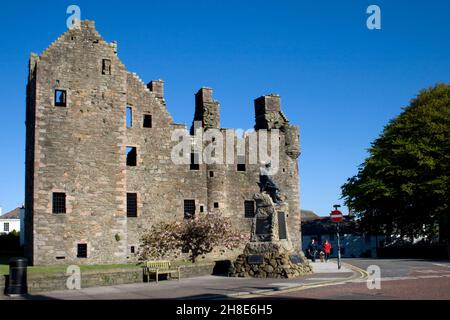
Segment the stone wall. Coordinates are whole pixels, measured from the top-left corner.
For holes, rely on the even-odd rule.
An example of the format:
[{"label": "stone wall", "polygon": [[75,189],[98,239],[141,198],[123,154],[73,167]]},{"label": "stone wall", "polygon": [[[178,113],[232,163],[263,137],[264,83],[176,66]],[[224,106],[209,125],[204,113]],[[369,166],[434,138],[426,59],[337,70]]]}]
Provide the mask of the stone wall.
[{"label": "stone wall", "polygon": [[[138,267],[134,268],[123,268],[101,271],[81,271],[81,288],[116,285],[134,283],[140,283],[145,281],[142,269],[143,268]],[[32,294],[46,291],[63,290],[67,290],[66,283],[68,276],[64,273],[54,273],[38,274],[28,273],[28,291]],[[199,263],[199,264],[183,266],[180,273],[181,279],[186,278],[210,275],[212,274],[215,264],[213,263]],[[5,289],[4,276],[0,277],[0,286],[1,294],[3,294]]]}]

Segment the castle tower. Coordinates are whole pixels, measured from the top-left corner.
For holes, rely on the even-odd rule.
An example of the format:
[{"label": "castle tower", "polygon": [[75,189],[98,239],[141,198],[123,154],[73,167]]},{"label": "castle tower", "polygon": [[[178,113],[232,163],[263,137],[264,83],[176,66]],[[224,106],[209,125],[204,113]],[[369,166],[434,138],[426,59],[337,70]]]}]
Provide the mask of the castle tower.
[{"label": "castle tower", "polygon": [[300,224],[299,182],[298,169],[298,158],[300,154],[299,131],[299,127],[289,124],[289,121],[281,109],[280,95],[276,94],[269,94],[258,98],[254,100],[255,114],[255,130],[268,130],[269,132],[274,129],[278,129],[280,136],[280,157],[279,169],[274,178],[280,185],[281,191],[287,193],[287,199],[289,207],[289,212],[285,214],[287,223],[290,227],[289,233],[294,246],[298,245],[301,249]]},{"label": "castle tower", "polygon": [[[212,94],[212,89],[207,87],[202,87],[195,95],[195,108],[194,123],[199,122],[204,130],[204,135],[213,135],[204,144],[204,148],[207,148],[208,144],[216,145],[218,139],[217,135],[223,135],[219,130],[207,131],[210,129],[220,129],[220,114],[219,110],[220,106],[219,102],[214,100]],[[207,197],[207,202],[206,206],[208,212],[214,212],[218,210],[223,211],[225,205],[226,191],[226,182],[227,174],[223,162],[219,163],[208,163],[205,165],[206,175]],[[212,153],[210,158],[215,158],[216,154]],[[220,152],[218,148],[215,152]],[[222,154],[224,154],[223,149],[222,150]]]}]

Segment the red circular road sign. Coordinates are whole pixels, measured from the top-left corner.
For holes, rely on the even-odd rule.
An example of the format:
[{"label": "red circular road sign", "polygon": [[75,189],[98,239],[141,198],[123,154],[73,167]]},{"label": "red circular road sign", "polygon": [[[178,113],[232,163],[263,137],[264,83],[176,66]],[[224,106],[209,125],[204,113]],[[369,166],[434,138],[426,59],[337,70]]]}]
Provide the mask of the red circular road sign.
[{"label": "red circular road sign", "polygon": [[337,210],[334,210],[330,213],[331,221],[336,222],[341,222],[343,219],[343,215],[341,211]]}]

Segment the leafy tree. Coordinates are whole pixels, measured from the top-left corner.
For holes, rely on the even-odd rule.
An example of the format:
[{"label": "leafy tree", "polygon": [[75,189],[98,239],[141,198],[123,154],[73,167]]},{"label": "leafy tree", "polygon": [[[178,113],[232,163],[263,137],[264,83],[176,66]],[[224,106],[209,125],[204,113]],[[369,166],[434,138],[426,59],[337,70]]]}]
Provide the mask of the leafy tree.
[{"label": "leafy tree", "polygon": [[[424,237],[430,241],[438,234],[438,224],[441,228],[448,228],[450,193],[450,85],[439,84],[434,87],[421,91],[417,97],[411,101],[410,106],[404,108],[401,114],[387,125],[381,135],[372,143],[368,157],[360,167],[356,176],[349,178],[342,188],[342,194],[347,206],[353,210],[361,220],[362,227],[368,231],[384,231],[388,234],[396,233],[405,238]],[[442,222],[447,221],[446,227]]]},{"label": "leafy tree", "polygon": [[148,230],[144,232],[141,238],[140,256],[141,260],[146,260],[154,258],[160,258],[173,256],[178,257],[181,251],[190,253],[190,261],[195,262],[199,256],[209,253],[216,248],[231,249],[236,248],[247,238],[245,234],[239,232],[233,228],[230,219],[225,217],[219,213],[208,213],[200,216],[196,216],[192,219],[188,219],[182,222],[164,222],[154,225]]}]

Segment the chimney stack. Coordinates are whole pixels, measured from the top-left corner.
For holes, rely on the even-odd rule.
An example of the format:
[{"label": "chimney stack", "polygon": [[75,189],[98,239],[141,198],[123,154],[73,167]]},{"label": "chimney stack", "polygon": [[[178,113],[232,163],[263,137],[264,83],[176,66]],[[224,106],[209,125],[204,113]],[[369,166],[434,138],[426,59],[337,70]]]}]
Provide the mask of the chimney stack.
[{"label": "chimney stack", "polygon": [[148,89],[152,92],[154,93],[157,98],[164,99],[164,81],[162,80],[152,80],[151,82],[147,84]]}]

